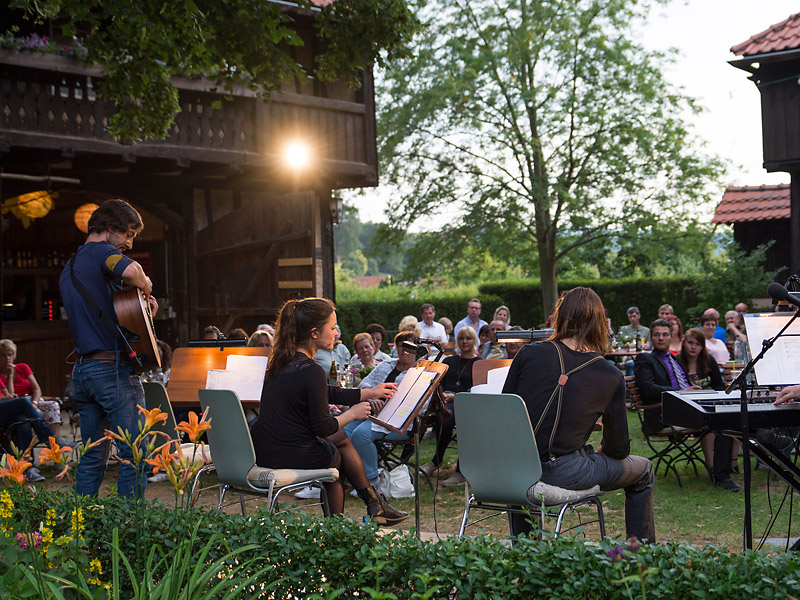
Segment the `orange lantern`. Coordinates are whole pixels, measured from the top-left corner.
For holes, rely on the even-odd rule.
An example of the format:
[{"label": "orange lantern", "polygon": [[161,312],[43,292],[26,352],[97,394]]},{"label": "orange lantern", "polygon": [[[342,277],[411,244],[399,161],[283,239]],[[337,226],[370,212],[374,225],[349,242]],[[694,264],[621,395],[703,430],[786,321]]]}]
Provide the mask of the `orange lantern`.
[{"label": "orange lantern", "polygon": [[77,228],[84,233],[88,233],[88,222],[91,216],[99,207],[97,204],[91,203],[85,203],[76,209],[74,216],[74,222]]},{"label": "orange lantern", "polygon": [[40,218],[46,216],[52,209],[54,205],[53,199],[55,195],[51,192],[42,190],[21,195],[16,198],[19,212],[31,219]]}]

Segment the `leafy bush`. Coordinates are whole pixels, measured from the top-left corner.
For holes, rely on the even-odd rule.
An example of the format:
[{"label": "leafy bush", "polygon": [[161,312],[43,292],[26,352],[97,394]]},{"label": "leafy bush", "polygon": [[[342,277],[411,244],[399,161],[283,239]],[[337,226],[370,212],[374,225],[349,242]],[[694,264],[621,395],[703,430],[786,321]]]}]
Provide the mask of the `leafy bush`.
[{"label": "leafy bush", "polygon": [[[350,598],[360,597],[410,599],[455,597],[477,599],[501,598],[618,599],[628,598],[628,585],[635,593],[642,582],[648,598],[785,598],[800,585],[800,564],[789,553],[773,556],[758,552],[737,554],[715,547],[698,548],[675,543],[622,547],[610,539],[597,544],[564,537],[542,542],[525,538],[513,547],[489,537],[446,539],[438,543],[420,541],[410,534],[392,533],[377,536],[373,527],[340,518],[323,519],[301,513],[275,516],[260,512],[249,518],[210,509],[176,510],[155,502],[136,508],[130,502],[116,497],[77,500],[71,494],[39,492],[35,504],[65,511],[77,501],[83,508],[86,549],[102,562],[103,577],[109,582],[114,572],[111,545],[116,536],[122,556],[134,556],[138,545],[146,554],[163,552],[168,560],[132,566],[135,579],[147,567],[154,586],[173,575],[176,554],[193,567],[195,561],[212,566],[229,564],[229,590],[241,585],[242,597]],[[16,540],[0,537],[0,550],[4,574],[0,582],[0,598],[14,598],[26,593],[23,576],[30,563],[22,553],[9,561]],[[64,580],[74,581],[75,573],[66,569],[61,573]],[[186,540],[193,542],[195,553],[188,558]],[[130,588],[121,577],[122,598]],[[21,501],[22,488],[16,488],[15,501]],[[3,522],[10,532],[12,524],[7,517]],[[255,588],[247,580],[257,575]]]}]

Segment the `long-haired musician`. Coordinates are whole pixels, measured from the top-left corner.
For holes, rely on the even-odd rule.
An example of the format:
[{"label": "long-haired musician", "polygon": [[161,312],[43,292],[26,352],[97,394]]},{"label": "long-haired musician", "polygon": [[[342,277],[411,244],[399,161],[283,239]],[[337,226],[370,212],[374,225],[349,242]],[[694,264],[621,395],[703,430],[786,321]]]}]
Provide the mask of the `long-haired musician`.
[{"label": "long-haired musician", "polygon": [[[625,383],[619,370],[602,357],[608,343],[608,326],[603,305],[596,293],[588,288],[578,287],[562,294],[555,308],[552,337],[547,341],[526,346],[515,356],[502,392],[519,394],[526,403],[535,434],[543,470],[541,480],[546,483],[568,489],[587,489],[597,485],[603,490],[625,489],[626,535],[655,542],[652,493],[654,476],[651,462],[645,458],[631,455],[625,401]],[[597,420],[601,415],[603,426],[602,447],[596,452],[586,443]],[[531,522],[518,514],[510,517],[512,535],[531,531]]]}]

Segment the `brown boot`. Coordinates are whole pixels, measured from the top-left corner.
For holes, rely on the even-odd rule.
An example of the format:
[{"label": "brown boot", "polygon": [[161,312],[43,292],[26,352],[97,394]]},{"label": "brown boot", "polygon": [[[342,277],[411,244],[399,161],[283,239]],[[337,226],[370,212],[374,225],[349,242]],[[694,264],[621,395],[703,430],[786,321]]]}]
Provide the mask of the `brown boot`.
[{"label": "brown boot", "polygon": [[367,508],[367,512],[370,518],[379,524],[384,525],[394,525],[409,517],[408,513],[403,511],[399,511],[394,508],[371,486],[357,491],[359,496],[365,504]]}]

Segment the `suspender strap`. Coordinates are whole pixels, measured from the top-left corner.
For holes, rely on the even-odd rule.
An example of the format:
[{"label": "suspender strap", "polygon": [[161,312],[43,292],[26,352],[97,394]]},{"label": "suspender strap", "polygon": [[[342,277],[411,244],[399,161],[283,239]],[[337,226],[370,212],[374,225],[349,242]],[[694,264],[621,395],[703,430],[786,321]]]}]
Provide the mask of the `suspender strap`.
[{"label": "suspender strap", "polygon": [[552,393],[534,429],[534,435],[537,434],[555,398],[558,397],[556,408],[555,420],[548,443],[548,454],[551,461],[555,459],[552,448],[555,435],[560,421],[563,399],[563,390],[570,376],[585,367],[599,360],[603,360],[603,357],[598,355],[586,361],[568,372],[566,372],[562,352],[559,345],[555,342],[551,341],[557,352],[560,366],[560,375],[557,384]]}]

